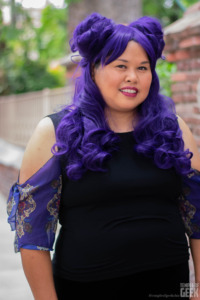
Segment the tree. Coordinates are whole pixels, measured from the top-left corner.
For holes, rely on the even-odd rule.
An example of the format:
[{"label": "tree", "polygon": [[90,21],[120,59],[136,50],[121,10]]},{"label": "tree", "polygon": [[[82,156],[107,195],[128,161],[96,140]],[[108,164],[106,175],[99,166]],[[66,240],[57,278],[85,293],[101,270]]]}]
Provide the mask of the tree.
[{"label": "tree", "polygon": [[148,15],[153,16],[157,18],[161,21],[163,26],[166,26],[172,23],[183,16],[183,14],[186,8],[198,2],[198,0],[150,0],[152,1],[147,0],[143,0],[143,15]]},{"label": "tree", "polygon": [[[65,51],[64,42],[66,43],[66,26],[64,22],[59,28],[54,20],[53,28],[52,26],[49,31],[47,24],[42,26],[40,33],[40,38],[42,42],[38,44],[38,38],[37,33],[38,29],[33,26],[33,22],[29,14],[19,5],[13,6],[13,1],[9,3],[12,5],[13,12],[13,20],[11,24],[7,25],[3,24],[2,11],[0,13],[0,71],[0,95],[5,95],[13,93],[20,93],[42,89],[46,87],[52,88],[66,85],[65,84],[65,77],[62,69],[59,69],[51,71],[48,66],[51,59],[55,59],[61,57]],[[50,30],[56,31],[56,35],[50,38],[49,43],[46,43],[44,49],[42,46],[47,39]],[[55,13],[51,12],[51,18],[56,18],[56,12],[59,19],[60,15],[66,13],[54,8]],[[48,7],[46,11],[51,11],[54,9]],[[44,19],[44,24],[47,20],[48,16]],[[1,0],[0,4],[5,5]]]},{"label": "tree", "polygon": [[40,60],[46,63],[53,59],[61,58],[66,55],[67,45],[67,7],[60,9],[55,9],[52,5],[48,5],[42,12],[41,21],[41,26],[36,29],[36,35],[37,49]]}]

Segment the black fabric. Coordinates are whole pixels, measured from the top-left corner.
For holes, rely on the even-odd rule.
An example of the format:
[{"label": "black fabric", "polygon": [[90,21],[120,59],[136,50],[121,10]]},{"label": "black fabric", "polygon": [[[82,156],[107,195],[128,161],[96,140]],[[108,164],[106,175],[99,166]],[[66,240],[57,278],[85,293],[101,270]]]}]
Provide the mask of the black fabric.
[{"label": "black fabric", "polygon": [[94,300],[134,300],[132,299],[143,300],[148,299],[150,300],[163,298],[164,299],[189,299],[188,288],[184,288],[184,283],[189,283],[189,271],[188,264],[184,263],[161,269],[147,271],[124,277],[94,282],[77,282],[64,279],[55,276],[54,279],[58,300],[63,300],[70,299],[77,300],[81,299]]},{"label": "black fabric", "polygon": [[68,279],[78,281],[96,281],[125,276],[136,273],[170,266],[187,261],[189,257],[187,240],[185,234],[185,229],[178,210],[177,200],[181,190],[181,179],[173,169],[167,170],[162,170],[156,167],[152,161],[136,154],[133,150],[134,142],[134,133],[120,133],[120,151],[115,153],[107,165],[108,171],[104,173],[87,171],[79,181],[70,181],[63,172],[63,186],[60,213],[61,230],[57,239],[53,263],[54,275]]},{"label": "black fabric", "polygon": [[59,112],[48,115],[45,117],[49,117],[52,121],[54,125],[55,130],[56,130],[60,122],[66,113],[66,111],[64,110],[60,111]]}]

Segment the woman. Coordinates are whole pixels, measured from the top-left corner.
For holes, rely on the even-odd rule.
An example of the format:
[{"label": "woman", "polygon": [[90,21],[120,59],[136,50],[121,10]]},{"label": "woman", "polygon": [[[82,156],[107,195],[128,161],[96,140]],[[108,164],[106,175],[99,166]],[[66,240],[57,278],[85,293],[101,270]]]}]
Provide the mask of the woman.
[{"label": "woman", "polygon": [[[118,24],[94,12],[79,24],[70,43],[72,51],[79,51],[82,57],[80,64],[81,76],[77,79],[75,92],[72,104],[58,113],[49,116],[41,120],[29,142],[23,160],[18,183],[12,187],[8,203],[9,220],[12,229],[16,229],[16,251],[20,251],[24,270],[36,300],[46,299],[50,300],[61,299],[77,299],[86,295],[88,299],[157,299],[159,295],[183,299],[200,299],[200,296],[185,293],[184,284],[189,282],[188,260],[189,256],[186,232],[190,238],[190,244],[194,260],[196,281],[200,281],[200,245],[198,200],[196,196],[199,186],[200,157],[193,136],[183,120],[176,116],[172,102],[159,94],[159,81],[155,71],[157,59],[161,58],[164,45],[162,29],[158,21],[148,17],[141,18],[127,26]],[[49,252],[52,248],[58,216],[61,227],[56,243],[53,261],[53,271]],[[187,184],[192,188],[190,194],[185,193],[183,189]]]}]

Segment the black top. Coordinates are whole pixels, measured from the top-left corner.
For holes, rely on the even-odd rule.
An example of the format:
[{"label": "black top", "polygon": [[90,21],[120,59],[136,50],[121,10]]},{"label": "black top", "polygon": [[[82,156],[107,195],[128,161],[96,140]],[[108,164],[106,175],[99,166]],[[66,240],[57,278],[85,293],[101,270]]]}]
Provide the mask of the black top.
[{"label": "black top", "polygon": [[55,274],[68,279],[79,281],[91,281],[124,276],[146,270],[164,267],[183,262],[189,259],[187,239],[184,226],[178,210],[178,197],[181,191],[181,177],[172,169],[166,170],[158,169],[151,160],[139,155],[133,151],[134,142],[134,132],[118,133],[121,139],[120,146],[120,151],[115,153],[108,162],[108,173],[87,171],[79,181],[71,181],[63,174],[63,187],[60,212],[60,222],[62,226],[57,240],[53,264]]}]

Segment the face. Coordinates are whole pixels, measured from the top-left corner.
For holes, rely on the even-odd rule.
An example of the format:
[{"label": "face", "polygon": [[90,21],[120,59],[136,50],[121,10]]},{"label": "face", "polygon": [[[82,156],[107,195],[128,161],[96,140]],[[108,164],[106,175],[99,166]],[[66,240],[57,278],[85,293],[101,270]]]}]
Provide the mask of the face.
[{"label": "face", "polygon": [[94,80],[101,93],[102,96],[106,104],[106,110],[112,113],[135,113],[138,106],[145,100],[148,95],[149,91],[151,85],[152,77],[149,60],[147,55],[144,49],[137,43],[133,41],[130,41],[122,55],[115,60],[109,64],[104,66],[99,65],[98,67],[94,69]]}]

